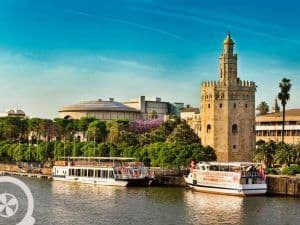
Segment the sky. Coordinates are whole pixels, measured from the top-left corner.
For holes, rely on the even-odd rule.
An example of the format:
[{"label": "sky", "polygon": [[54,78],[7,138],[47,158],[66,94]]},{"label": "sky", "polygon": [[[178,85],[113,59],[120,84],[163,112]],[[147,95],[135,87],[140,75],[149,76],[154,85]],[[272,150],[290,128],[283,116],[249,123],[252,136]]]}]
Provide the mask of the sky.
[{"label": "sky", "polygon": [[25,1],[9,0],[0,0],[0,113],[12,108],[21,108],[31,117],[58,118],[58,109],[63,106],[85,100],[107,99],[111,97],[118,101],[135,98],[141,96],[158,97],[171,102],[182,102],[198,107],[200,103],[200,86],[202,81],[219,79],[218,58],[222,51],[222,42],[229,31],[235,43],[235,51],[238,55],[238,76],[243,80],[251,80],[257,83],[256,104],[265,100],[271,107],[279,91],[278,84],[283,77],[290,78],[292,84],[291,97],[286,108],[300,108],[300,16],[299,12],[300,2],[296,0],[276,1],[268,1],[254,0],[250,1],[232,0],[126,0],[120,1],[88,0],[82,1],[70,0],[29,0]]}]

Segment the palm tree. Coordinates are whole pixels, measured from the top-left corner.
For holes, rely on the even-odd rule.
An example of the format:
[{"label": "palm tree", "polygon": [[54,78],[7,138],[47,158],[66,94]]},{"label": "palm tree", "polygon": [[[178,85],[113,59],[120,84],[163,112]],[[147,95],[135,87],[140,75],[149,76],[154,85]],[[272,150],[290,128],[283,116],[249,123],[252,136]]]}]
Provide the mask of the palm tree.
[{"label": "palm tree", "polygon": [[266,142],[268,143],[260,141],[262,142],[257,143],[257,147],[254,153],[254,160],[257,161],[263,162],[268,168],[271,167],[274,161],[274,156],[276,149],[276,144],[275,142],[271,140],[272,141]]},{"label": "palm tree", "polygon": [[291,88],[292,84],[290,83],[290,79],[284,78],[283,78],[281,82],[279,84],[280,92],[278,94],[278,98],[281,102],[283,111],[282,124],[282,132],[281,136],[282,138],[282,142],[284,142],[284,135],[285,117],[285,107],[290,97],[290,93],[289,92]]}]

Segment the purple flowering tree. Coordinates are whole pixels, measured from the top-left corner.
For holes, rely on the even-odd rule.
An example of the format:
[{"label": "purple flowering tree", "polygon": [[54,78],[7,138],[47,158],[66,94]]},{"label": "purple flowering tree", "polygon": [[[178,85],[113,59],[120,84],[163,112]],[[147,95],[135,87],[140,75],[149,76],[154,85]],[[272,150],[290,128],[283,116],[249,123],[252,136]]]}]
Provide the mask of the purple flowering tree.
[{"label": "purple flowering tree", "polygon": [[148,132],[154,129],[159,127],[163,122],[162,120],[158,119],[154,119],[150,120],[139,120],[133,121],[131,122],[129,127],[129,131],[137,133],[143,133]]}]

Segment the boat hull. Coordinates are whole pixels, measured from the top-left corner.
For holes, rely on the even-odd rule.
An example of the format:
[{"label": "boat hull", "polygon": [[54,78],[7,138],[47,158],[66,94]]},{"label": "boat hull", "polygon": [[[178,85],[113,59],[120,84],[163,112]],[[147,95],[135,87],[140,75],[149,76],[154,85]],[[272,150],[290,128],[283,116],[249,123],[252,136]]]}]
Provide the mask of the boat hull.
[{"label": "boat hull", "polygon": [[224,186],[220,185],[207,184],[203,183],[197,184],[190,181],[186,178],[185,179],[185,180],[189,187],[194,190],[197,191],[209,193],[220,194],[226,195],[245,196],[250,196],[265,195],[267,191],[267,185],[265,184],[242,185],[237,185],[239,186],[233,185],[232,186],[228,185]]},{"label": "boat hull", "polygon": [[212,187],[204,186],[200,186],[189,184],[189,187],[194,190],[196,191],[210,193],[227,195],[242,196],[252,196],[265,195],[267,190],[265,189],[229,189]]},{"label": "boat hull", "polygon": [[58,181],[72,182],[83,183],[93,184],[107,186],[127,186],[129,182],[126,180],[105,179],[98,179],[79,177],[71,177],[65,176],[67,177],[57,176],[53,176],[53,180]]},{"label": "boat hull", "polygon": [[144,178],[134,179],[127,179],[128,183],[127,187],[128,186],[137,186],[146,187],[150,186],[153,180],[153,178],[145,177]]}]

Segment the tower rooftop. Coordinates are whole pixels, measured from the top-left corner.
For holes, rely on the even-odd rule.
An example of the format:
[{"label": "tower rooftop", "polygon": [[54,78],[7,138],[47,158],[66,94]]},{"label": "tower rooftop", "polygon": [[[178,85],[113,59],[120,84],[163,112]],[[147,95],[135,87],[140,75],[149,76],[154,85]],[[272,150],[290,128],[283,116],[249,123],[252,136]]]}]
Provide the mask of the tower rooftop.
[{"label": "tower rooftop", "polygon": [[231,35],[229,34],[228,33],[224,41],[224,44],[234,44],[233,40],[231,39]]}]

